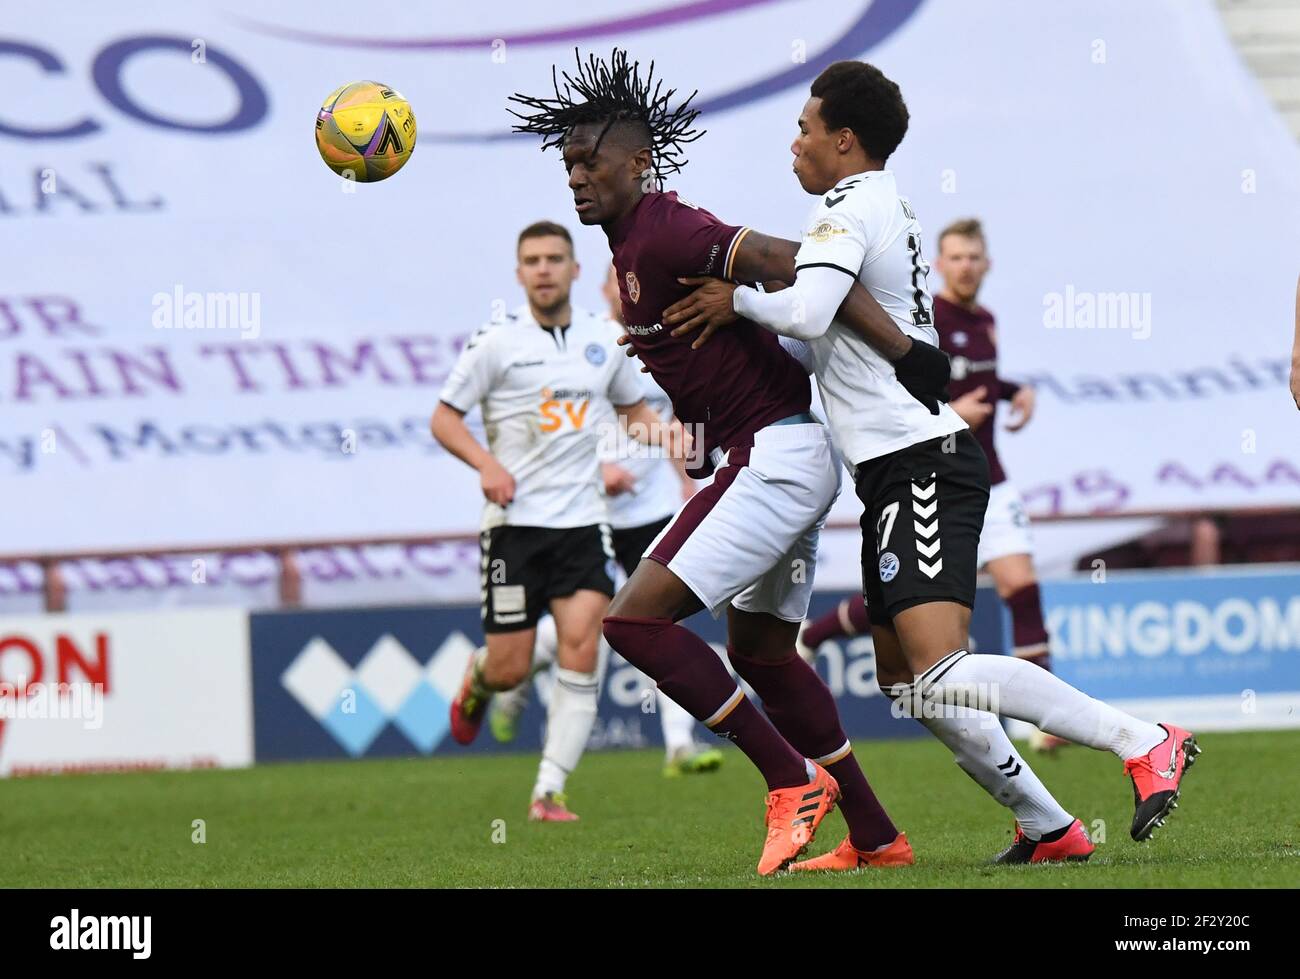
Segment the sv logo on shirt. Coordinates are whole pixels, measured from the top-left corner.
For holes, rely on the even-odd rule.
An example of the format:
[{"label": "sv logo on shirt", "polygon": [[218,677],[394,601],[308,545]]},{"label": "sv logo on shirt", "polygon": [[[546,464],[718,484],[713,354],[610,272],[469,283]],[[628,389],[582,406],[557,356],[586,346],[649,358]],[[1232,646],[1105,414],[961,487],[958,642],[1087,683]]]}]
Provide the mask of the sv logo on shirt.
[{"label": "sv logo on shirt", "polygon": [[541,403],[540,412],[542,419],[539,430],[545,433],[552,433],[558,431],[563,425],[566,417],[574,429],[582,429],[589,405],[588,401],[548,400]]}]

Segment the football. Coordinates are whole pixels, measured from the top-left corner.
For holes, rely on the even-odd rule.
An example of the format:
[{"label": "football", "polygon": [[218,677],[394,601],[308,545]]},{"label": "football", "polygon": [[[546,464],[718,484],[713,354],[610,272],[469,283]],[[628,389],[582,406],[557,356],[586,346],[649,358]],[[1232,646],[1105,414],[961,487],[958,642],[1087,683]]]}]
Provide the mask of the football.
[{"label": "football", "polygon": [[409,103],[394,88],[372,81],[359,81],[340,86],[325,99],[316,119],[316,142],[322,159],[336,173],[348,179],[364,182],[380,181],[391,176],[403,167],[410,157],[416,143],[416,119]]}]

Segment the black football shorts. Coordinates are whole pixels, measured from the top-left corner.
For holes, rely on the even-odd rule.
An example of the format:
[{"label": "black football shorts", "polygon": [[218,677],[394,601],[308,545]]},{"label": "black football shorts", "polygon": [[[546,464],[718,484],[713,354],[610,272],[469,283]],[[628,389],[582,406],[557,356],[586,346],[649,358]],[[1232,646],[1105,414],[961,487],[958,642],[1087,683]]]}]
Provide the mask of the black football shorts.
[{"label": "black football shorts", "polygon": [[499,633],[531,629],[548,609],[551,600],[568,596],[579,590],[593,590],[612,597],[614,593],[615,560],[610,529],[606,523],[580,527],[559,529],[503,525],[481,533],[481,604],[484,632]]},{"label": "black football shorts", "polygon": [[979,540],[989,496],[989,469],[984,453],[968,429],[922,442],[858,465],[855,489],[865,508],[861,519],[863,591],[871,621],[884,624],[906,608],[932,601],[952,601],[974,607]]},{"label": "black football shorts", "polygon": [[647,524],[629,528],[613,529],[613,548],[618,563],[624,570],[628,577],[632,575],[646,550],[672,518],[671,515]]}]

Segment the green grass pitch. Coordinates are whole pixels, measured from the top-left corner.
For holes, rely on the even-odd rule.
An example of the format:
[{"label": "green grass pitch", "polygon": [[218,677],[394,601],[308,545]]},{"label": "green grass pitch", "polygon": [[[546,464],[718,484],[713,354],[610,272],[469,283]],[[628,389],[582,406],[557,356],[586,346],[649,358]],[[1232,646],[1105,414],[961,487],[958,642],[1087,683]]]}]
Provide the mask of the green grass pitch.
[{"label": "green grass pitch", "polygon": [[[915,867],[832,875],[788,875],[765,881],[754,873],[762,838],[763,785],[745,759],[733,749],[718,773],[664,780],[658,751],[589,753],[570,782],[570,804],[583,818],[576,824],[528,824],[525,812],[536,756],[439,758],[262,766],[245,770],[43,777],[0,781],[0,829],[9,854],[0,864],[0,887],[984,887],[1297,887],[1300,876],[1300,731],[1204,735],[1204,753],[1186,780],[1180,808],[1154,840],[1141,846],[1130,841],[1131,789],[1115,757],[1068,747],[1052,759],[1026,755],[1063,804],[1103,838],[1088,865],[993,868],[986,861],[1010,841],[1011,819],[964,775],[933,740],[858,743],[858,754],[882,799],[917,851]],[[834,813],[823,825],[812,852],[831,849],[845,832],[842,818]],[[195,820],[202,820],[207,842],[193,842]]]}]

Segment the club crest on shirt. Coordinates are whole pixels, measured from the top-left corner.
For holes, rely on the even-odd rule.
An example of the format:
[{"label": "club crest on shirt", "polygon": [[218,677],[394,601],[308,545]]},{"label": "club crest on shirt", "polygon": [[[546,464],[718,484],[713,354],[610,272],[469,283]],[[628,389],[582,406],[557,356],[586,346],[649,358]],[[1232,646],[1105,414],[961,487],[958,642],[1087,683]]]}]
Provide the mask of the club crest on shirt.
[{"label": "club crest on shirt", "polygon": [[835,236],[847,233],[847,229],[828,219],[820,220],[812,229],[807,232],[806,236],[812,240],[821,243],[828,241]]},{"label": "club crest on shirt", "polygon": [[629,297],[634,305],[638,303],[641,292],[638,278],[634,272],[630,271],[625,274],[625,279]]},{"label": "club crest on shirt", "polygon": [[885,552],[880,556],[879,565],[879,575],[882,582],[888,582],[892,580],[898,572],[900,565],[898,558],[893,552]]},{"label": "club crest on shirt", "polygon": [[606,357],[606,353],[603,347],[596,343],[591,343],[586,346],[584,353],[588,362],[595,366],[599,366],[605,362]]}]

